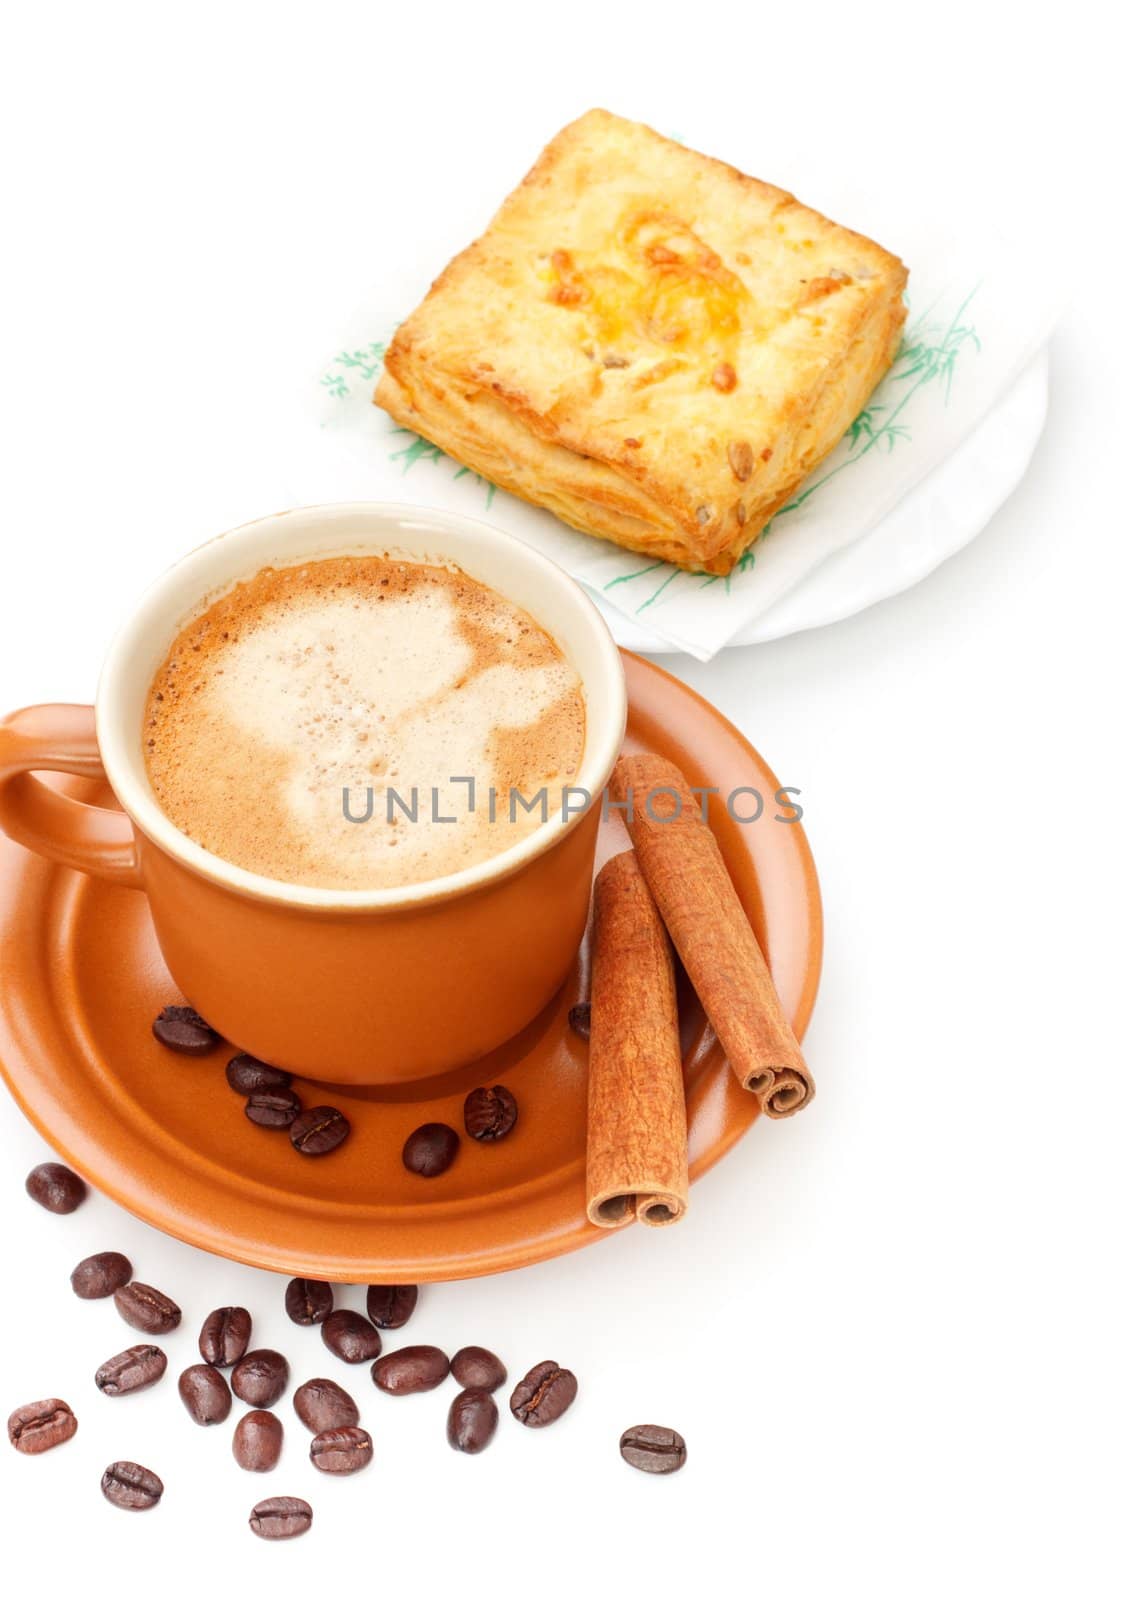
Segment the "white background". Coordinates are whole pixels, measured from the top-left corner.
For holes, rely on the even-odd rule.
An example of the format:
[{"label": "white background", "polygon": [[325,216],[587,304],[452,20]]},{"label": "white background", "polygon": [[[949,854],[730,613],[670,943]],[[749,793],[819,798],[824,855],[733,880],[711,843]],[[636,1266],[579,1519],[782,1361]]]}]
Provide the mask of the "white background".
[{"label": "white background", "polygon": [[[448,1392],[385,1405],[356,1374],[378,1459],[355,1481],[316,1480],[296,1425],[273,1479],[240,1475],[222,1432],[193,1429],[172,1383],[118,1406],[95,1395],[93,1367],[130,1338],[109,1303],[76,1303],[67,1273],[86,1252],[117,1247],[186,1307],[186,1327],[169,1342],[172,1372],[191,1359],[199,1319],[216,1303],[244,1302],[302,1376],[332,1368],[315,1335],[285,1322],[279,1281],[175,1245],[95,1196],[74,1218],[49,1217],[23,1196],[23,1172],[49,1153],[6,1099],[0,1107],[3,1296],[0,1412],[45,1393],[69,1396],[82,1417],[76,1441],[37,1461],[0,1446],[0,1512],[7,1565],[26,1559],[27,1591],[121,1592],[166,1562],[162,1593],[234,1592],[238,1574],[284,1595],[355,1583],[372,1592],[485,1595],[753,1592],[776,1597],[1132,1594],[1133,1325],[1130,1316],[1134,1052],[1132,1031],[1133,231],[1127,140],[1133,94],[1104,10],[943,6],[599,6],[26,6],[8,16],[0,55],[4,185],[0,704],[91,697],[105,641],[134,596],[166,563],[209,534],[283,504],[273,406],[388,260],[421,259],[424,279],[485,222],[478,130],[508,126],[516,154],[492,182],[504,194],[555,128],[595,102],[656,124],[826,205],[827,173],[860,178],[864,230],[897,188],[913,212],[1026,218],[1046,249],[1074,246],[1078,288],[1053,344],[1051,418],[1027,481],[976,543],[917,589],[837,627],[677,669],[741,725],[803,799],[827,908],[827,966],[808,1046],[820,1093],[806,1115],[755,1134],[699,1187],[679,1229],[633,1233],[520,1275],[429,1290],[413,1332],[448,1347],[485,1341],[517,1371],[549,1355],[578,1371],[581,1397],[565,1421],[537,1436],[506,1419],[485,1457],[458,1458],[442,1439]],[[621,1428],[644,1419],[678,1426],[690,1442],[687,1471],[667,1481],[632,1474],[615,1453]],[[319,1526],[296,1546],[261,1546],[244,1527],[248,1507],[263,1492],[309,1493]],[[168,1485],[159,1511],[129,1520],[98,1495],[102,1466],[119,1454],[153,1465]]]}]

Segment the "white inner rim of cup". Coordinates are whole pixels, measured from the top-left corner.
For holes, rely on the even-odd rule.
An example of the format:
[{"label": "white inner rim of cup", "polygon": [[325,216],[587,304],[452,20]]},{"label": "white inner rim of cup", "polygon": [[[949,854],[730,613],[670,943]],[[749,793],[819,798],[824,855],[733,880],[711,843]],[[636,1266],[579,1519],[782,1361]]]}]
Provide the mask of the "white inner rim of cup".
[{"label": "white inner rim of cup", "polygon": [[584,815],[554,815],[508,849],[458,872],[414,884],[378,889],[343,890],[290,884],[233,865],[187,838],[160,809],[146,775],[142,740],[145,703],[153,678],[181,627],[218,595],[268,565],[286,566],[335,555],[380,554],[430,564],[451,564],[520,605],[553,637],[581,678],[586,706],[585,748],[576,784],[598,799],[618,755],[626,718],[626,692],[619,652],[599,612],[582,589],[553,562],[516,539],[474,519],[442,511],[394,504],[349,503],[292,510],[258,520],[209,541],[180,561],[150,588],[111,646],[99,682],[96,705],[97,735],[103,764],[117,799],[140,831],[165,852],[211,880],[259,898],[320,909],[375,909],[401,907],[448,897],[510,875],[576,825]]}]

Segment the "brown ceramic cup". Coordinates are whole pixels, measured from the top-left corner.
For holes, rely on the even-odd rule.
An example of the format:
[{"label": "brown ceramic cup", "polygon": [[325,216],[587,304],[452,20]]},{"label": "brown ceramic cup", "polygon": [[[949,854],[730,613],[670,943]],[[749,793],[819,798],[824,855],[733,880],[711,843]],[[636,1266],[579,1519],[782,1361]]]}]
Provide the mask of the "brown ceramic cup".
[{"label": "brown ceramic cup", "polygon": [[[554,995],[575,958],[586,922],[601,801],[625,731],[626,695],[619,653],[595,606],[567,573],[525,545],[473,519],[414,507],[357,503],[293,510],[246,525],[199,547],[156,582],[113,644],[99,682],[96,707],[49,705],[20,710],[0,723],[0,827],[20,843],[60,863],[146,893],[164,960],[180,991],[225,1038],[242,1050],[303,1075],[341,1083],[390,1084],[431,1076],[480,1057],[524,1028]],[[577,786],[591,798],[569,816],[553,805],[547,821],[499,855],[446,877],[394,889],[341,891],[289,885],[234,866],[190,841],[161,811],[148,783],[142,747],[143,711],[150,682],[182,624],[207,600],[267,565],[367,552],[456,566],[523,607],[551,634],[581,677],[586,703],[586,743]],[[122,811],[86,805],[36,778],[41,771],[107,778]]]}]

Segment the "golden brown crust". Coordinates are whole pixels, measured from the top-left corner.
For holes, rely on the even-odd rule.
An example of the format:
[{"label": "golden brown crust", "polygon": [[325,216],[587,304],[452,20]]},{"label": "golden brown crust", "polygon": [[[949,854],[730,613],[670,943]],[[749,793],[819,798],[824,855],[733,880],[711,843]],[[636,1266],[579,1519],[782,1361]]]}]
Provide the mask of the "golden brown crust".
[{"label": "golden brown crust", "polygon": [[726,571],[848,427],[893,357],[902,326],[905,268],[885,250],[801,205],[790,195],[603,111],[591,111],[557,135],[481,237],[454,259],[392,341],[374,399],[401,423],[422,433],[460,461],[583,530],[696,570]]}]

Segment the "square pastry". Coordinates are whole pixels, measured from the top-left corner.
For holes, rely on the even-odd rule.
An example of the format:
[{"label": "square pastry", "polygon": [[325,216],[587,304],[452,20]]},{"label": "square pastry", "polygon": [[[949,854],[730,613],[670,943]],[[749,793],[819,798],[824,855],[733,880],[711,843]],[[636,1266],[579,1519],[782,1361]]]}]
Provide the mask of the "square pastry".
[{"label": "square pastry", "polygon": [[558,133],[479,239],[453,260],[391,341],[374,400],[401,424],[428,438],[461,463],[585,532],[695,571],[724,574],[844,433],[893,359],[903,326],[906,270],[895,255],[800,204],[791,195],[612,114],[594,109]]}]

